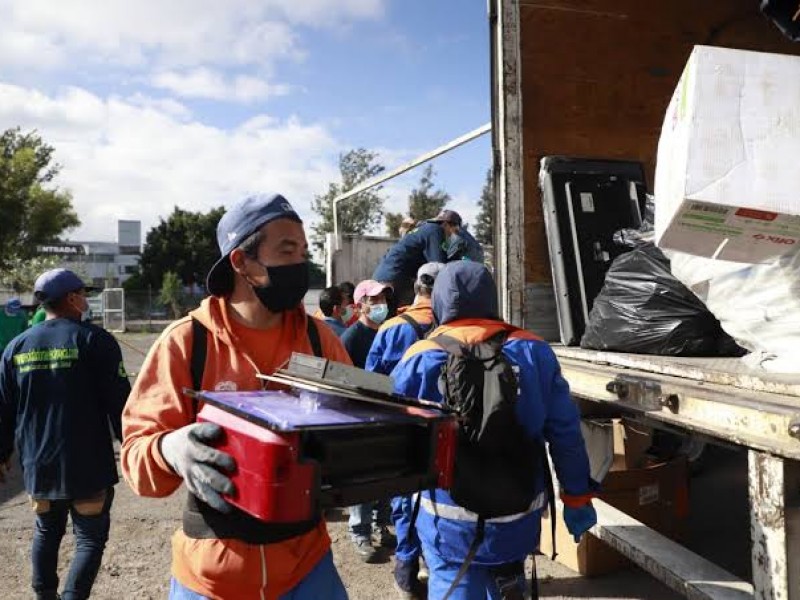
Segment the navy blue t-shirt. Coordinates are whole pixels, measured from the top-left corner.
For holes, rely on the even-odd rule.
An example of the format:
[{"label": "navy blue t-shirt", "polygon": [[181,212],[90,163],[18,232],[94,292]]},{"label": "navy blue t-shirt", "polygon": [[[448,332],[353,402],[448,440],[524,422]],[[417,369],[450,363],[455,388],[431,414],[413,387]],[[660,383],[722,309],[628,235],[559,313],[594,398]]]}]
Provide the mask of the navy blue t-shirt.
[{"label": "navy blue t-shirt", "polygon": [[119,346],[113,336],[101,328],[90,324],[62,318],[46,321],[24,332],[8,345],[0,360],[0,461],[8,460],[16,445],[27,494],[40,499],[79,499],[88,497],[117,483],[118,478],[110,430],[121,440],[121,414],[130,389]]},{"label": "navy blue t-shirt", "polygon": [[341,336],[341,340],[351,359],[354,366],[363,369],[365,368],[367,357],[373,341],[377,334],[377,330],[371,328],[365,325],[359,320],[345,331]]},{"label": "navy blue t-shirt", "polygon": [[446,262],[446,254],[443,248],[444,238],[444,232],[442,226],[436,223],[430,223],[426,222],[406,235],[390,248],[374,272],[372,279],[381,282],[394,282],[416,278],[417,271],[424,264],[430,262]]},{"label": "navy blue t-shirt", "polygon": [[484,253],[481,245],[467,229],[461,229],[456,235],[455,243],[449,240],[446,244],[448,246],[447,253],[447,261],[467,259],[475,262],[484,263]]}]

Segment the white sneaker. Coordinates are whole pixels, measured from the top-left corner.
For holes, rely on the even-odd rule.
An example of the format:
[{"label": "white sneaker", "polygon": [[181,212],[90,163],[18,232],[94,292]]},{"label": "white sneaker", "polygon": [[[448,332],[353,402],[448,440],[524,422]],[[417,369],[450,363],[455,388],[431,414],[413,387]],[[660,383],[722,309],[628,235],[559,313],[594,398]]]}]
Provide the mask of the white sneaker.
[{"label": "white sneaker", "polygon": [[426,564],[422,558],[420,558],[419,569],[417,576],[418,581],[423,582],[427,582],[429,578],[429,571]]}]

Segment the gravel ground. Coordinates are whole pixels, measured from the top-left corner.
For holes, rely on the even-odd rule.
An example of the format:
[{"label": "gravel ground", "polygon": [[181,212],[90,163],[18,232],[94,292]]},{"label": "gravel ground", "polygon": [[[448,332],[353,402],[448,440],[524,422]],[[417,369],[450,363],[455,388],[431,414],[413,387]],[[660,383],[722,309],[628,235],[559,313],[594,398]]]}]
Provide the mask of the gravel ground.
[{"label": "gravel ground", "polygon": [[[144,499],[136,497],[122,482],[118,487],[112,511],[112,533],[92,597],[104,600],[145,600],[167,598],[170,560],[170,539],[179,522],[183,496],[182,491],[167,499]],[[30,591],[30,547],[33,519],[19,476],[19,468],[15,465],[12,478],[0,491],[0,599],[19,599],[33,597]],[[672,600],[679,597],[641,571],[634,569],[603,578],[584,579],[560,565],[539,556],[537,560],[542,599],[579,598],[647,600]],[[367,565],[359,560],[348,539],[345,514],[339,510],[329,521],[335,560],[352,600],[367,600],[391,598],[394,594],[391,575],[392,558],[387,555],[383,563]],[[127,334],[119,336],[128,370],[138,372],[143,354],[157,336],[151,334]],[[60,559],[60,574],[65,573],[72,551],[72,538],[69,532],[63,543]]]}]

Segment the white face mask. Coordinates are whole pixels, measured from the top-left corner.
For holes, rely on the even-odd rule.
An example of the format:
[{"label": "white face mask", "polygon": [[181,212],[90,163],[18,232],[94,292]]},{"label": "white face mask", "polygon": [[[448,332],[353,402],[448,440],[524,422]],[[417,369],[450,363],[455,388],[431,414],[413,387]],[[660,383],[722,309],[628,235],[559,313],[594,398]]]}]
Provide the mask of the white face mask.
[{"label": "white face mask", "polygon": [[89,306],[88,301],[85,297],[81,296],[83,304],[83,309],[78,305],[74,304],[72,305],[76,310],[80,312],[80,322],[87,322],[91,320],[91,311]]}]

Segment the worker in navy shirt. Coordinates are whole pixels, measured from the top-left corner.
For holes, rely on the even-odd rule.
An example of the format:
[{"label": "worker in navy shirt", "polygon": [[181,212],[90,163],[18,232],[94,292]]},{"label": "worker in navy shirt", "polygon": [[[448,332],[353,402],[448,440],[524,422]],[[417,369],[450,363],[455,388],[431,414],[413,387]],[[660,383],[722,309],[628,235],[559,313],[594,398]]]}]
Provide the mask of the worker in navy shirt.
[{"label": "worker in navy shirt", "polygon": [[394,295],[390,300],[393,309],[410,304],[413,300],[413,286],[418,269],[425,263],[434,262],[446,262],[446,252],[443,245],[445,241],[445,233],[441,223],[432,221],[423,223],[403,236],[399,241],[390,248],[373,273],[372,279],[392,286]]},{"label": "worker in navy shirt", "polygon": [[[340,338],[352,361],[354,366],[364,369],[371,346],[380,326],[388,317],[387,293],[391,290],[386,285],[373,280],[366,280],[359,283],[354,292],[354,299],[359,310],[359,320],[345,331]],[[393,548],[397,540],[388,530],[391,518],[391,508],[388,499],[350,507],[349,530],[357,552],[362,560],[367,563],[374,562],[379,553],[373,544],[372,536],[373,532],[377,534],[379,546]]]},{"label": "worker in navy shirt", "polygon": [[388,315],[387,297],[391,290],[388,285],[372,280],[366,280],[359,283],[354,292],[354,300],[359,313],[359,319],[341,335],[341,341],[350,356],[354,366],[364,369],[370,349],[380,327],[384,322]]},{"label": "worker in navy shirt", "polygon": [[480,263],[484,263],[484,253],[481,245],[472,235],[468,230],[460,226],[454,225],[450,225],[450,230],[445,232],[447,237],[445,244],[447,256],[447,262],[451,262],[461,260],[468,260]]},{"label": "worker in navy shirt", "polygon": [[57,567],[59,549],[69,515],[72,520],[76,549],[60,598],[70,600],[88,598],[100,565],[110,526],[110,507],[118,478],[111,434],[121,440],[121,414],[130,389],[119,346],[113,336],[101,328],[82,321],[82,315],[88,311],[85,285],[75,273],[65,269],[55,269],[40,275],[35,284],[35,296],[45,307],[47,318],[43,323],[24,332],[9,343],[0,360],[0,483],[6,479],[14,449],[18,454],[25,488],[30,498],[35,517],[32,551],[32,586],[39,600],[59,599]]},{"label": "worker in navy shirt", "polygon": [[323,316],[323,320],[334,332],[339,338],[346,331],[347,327],[344,322],[342,316],[344,313],[344,297],[342,292],[338,286],[330,286],[322,291],[319,297],[319,309]]},{"label": "worker in navy shirt", "polygon": [[373,279],[391,285],[393,289],[393,296],[390,300],[390,312],[393,316],[396,308],[410,304],[414,297],[414,284],[418,270],[424,263],[435,262],[443,263],[461,260],[469,260],[482,263],[484,259],[483,249],[479,243],[464,227],[460,214],[451,210],[443,210],[434,218],[424,223],[402,237],[385,255],[373,274]]}]

